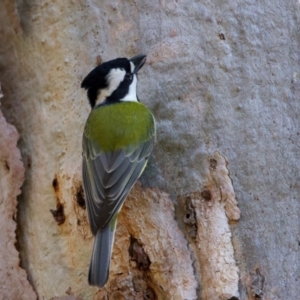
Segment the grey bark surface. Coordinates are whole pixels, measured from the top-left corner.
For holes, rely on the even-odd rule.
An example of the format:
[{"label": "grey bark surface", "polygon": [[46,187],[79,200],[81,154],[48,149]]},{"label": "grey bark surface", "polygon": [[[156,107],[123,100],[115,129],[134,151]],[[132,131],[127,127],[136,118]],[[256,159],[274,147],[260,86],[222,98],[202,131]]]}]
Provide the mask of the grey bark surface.
[{"label": "grey bark surface", "polygon": [[[186,299],[298,299],[300,292],[300,170],[299,117],[300,113],[300,4],[298,0],[286,1],[175,1],[43,1],[5,0],[0,2],[0,80],[4,96],[1,100],[1,109],[8,122],[16,127],[20,135],[19,145],[26,170],[18,214],[18,240],[21,262],[36,293],[41,299],[59,297],[72,290],[75,296],[85,299]],[[157,120],[157,141],[152,158],[138,185],[124,207],[117,232],[109,285],[102,291],[87,286],[87,274],[93,240],[88,227],[85,211],[81,202],[81,140],[84,123],[89,113],[89,105],[84,91],[80,89],[81,80],[95,66],[97,55],[104,61],[118,57],[130,57],[140,53],[148,54],[147,62],[139,74],[138,93],[140,100],[152,110]],[[134,237],[143,248],[151,263],[143,272],[129,258],[130,237]],[[205,275],[208,266],[225,283],[223,288]],[[215,251],[212,257],[224,257],[223,262],[206,262],[208,251]],[[214,217],[220,222],[221,231],[214,227]],[[233,273],[227,278],[227,261]],[[228,250],[222,252],[224,239]]]}]

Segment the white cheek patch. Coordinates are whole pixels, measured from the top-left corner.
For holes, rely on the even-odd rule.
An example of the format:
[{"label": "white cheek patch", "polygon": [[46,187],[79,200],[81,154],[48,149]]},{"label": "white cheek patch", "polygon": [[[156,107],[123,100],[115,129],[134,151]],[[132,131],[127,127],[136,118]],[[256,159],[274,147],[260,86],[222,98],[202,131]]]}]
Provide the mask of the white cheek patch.
[{"label": "white cheek patch", "polygon": [[100,90],[96,101],[96,105],[98,105],[104,102],[104,100],[112,94],[117,88],[124,79],[126,72],[124,69],[112,69],[108,74],[106,77],[107,83],[108,83],[108,87],[104,89]]},{"label": "white cheek patch", "polygon": [[119,100],[122,101],[138,101],[137,98],[136,92],[137,78],[135,74],[133,76],[133,80],[130,86],[129,85],[129,90],[127,95],[122,99]]}]

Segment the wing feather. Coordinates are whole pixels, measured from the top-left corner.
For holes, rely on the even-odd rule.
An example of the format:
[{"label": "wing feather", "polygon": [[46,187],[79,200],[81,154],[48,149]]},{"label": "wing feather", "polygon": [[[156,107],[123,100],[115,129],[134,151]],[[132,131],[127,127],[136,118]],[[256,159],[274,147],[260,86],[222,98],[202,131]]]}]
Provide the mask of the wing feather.
[{"label": "wing feather", "polygon": [[114,156],[112,158],[112,163],[109,170],[110,172],[113,171],[121,165],[124,160],[125,156],[124,152],[122,150],[118,150],[114,152]]},{"label": "wing feather", "polygon": [[126,178],[129,168],[130,170],[133,166],[131,168],[129,167],[131,163],[129,159],[125,158],[120,166],[118,167],[117,172],[112,172],[108,174],[110,175],[106,183],[105,188],[110,188],[117,184],[117,182],[124,181]]},{"label": "wing feather", "polygon": [[86,204],[88,215],[89,222],[93,235],[96,235],[98,227],[97,228],[96,215],[96,209],[92,206],[95,206],[94,201],[90,201],[90,199],[93,199],[93,195],[92,188],[90,184],[90,182],[87,167],[86,160],[87,159],[83,158],[83,181],[86,199]]},{"label": "wing feather", "polygon": [[124,172],[117,182],[109,189],[107,194],[109,202],[110,201],[117,201],[117,200],[122,192],[126,186],[134,171],[136,167],[137,163],[131,163],[128,158],[127,160],[129,161],[129,166],[126,171],[127,172]]},{"label": "wing feather", "polygon": [[152,150],[155,137],[154,132],[149,140],[138,146],[131,146],[125,149],[119,149],[113,152],[105,153],[95,145],[84,135],[83,140],[83,179],[86,198],[88,215],[92,233],[95,235],[98,228],[103,228],[108,224],[114,215],[118,212],[124,201],[127,195],[141,174],[147,162],[149,156]]}]

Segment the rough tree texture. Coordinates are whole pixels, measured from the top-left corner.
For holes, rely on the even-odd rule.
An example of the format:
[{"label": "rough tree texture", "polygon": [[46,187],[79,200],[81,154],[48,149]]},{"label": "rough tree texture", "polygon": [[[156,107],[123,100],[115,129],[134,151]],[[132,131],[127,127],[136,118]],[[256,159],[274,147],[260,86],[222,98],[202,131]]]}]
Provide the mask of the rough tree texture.
[{"label": "rough tree texture", "polygon": [[[124,291],[123,295],[124,299],[156,299],[151,295],[157,295],[159,299],[197,299],[196,293],[197,283],[193,274],[192,261],[189,251],[187,247],[187,243],[174,218],[174,206],[171,200],[167,194],[154,189],[144,189],[138,183],[125,203],[119,218],[119,225],[115,240],[119,241],[116,245],[112,262],[110,283],[105,291],[98,292],[98,299],[106,299],[107,295],[117,292],[120,288]],[[129,250],[124,253],[124,248]]]},{"label": "rough tree texture", "polygon": [[[1,215],[0,222],[0,273],[0,299],[18,299],[31,300],[37,298],[32,288],[27,279],[26,272],[20,268],[19,254],[15,248],[16,238],[16,227],[17,201],[16,197],[21,193],[20,188],[24,181],[24,167],[21,161],[21,156],[20,151],[17,147],[17,143],[19,136],[14,126],[8,124],[0,111],[0,191],[0,211]],[[2,97],[1,88],[0,86],[0,98]]]},{"label": "rough tree texture", "polygon": [[200,282],[202,289],[201,295],[203,299],[217,299],[226,300],[235,297],[239,297],[238,286],[239,277],[234,255],[231,239],[231,232],[229,226],[229,221],[237,221],[240,217],[240,212],[237,206],[235,195],[230,177],[228,176],[227,161],[216,151],[213,156],[209,157],[206,164],[207,172],[206,178],[201,192],[195,192],[182,196],[178,198],[179,208],[178,213],[186,226],[188,235],[192,250],[197,258],[198,264],[198,272],[201,276]]},{"label": "rough tree texture", "polygon": [[[5,95],[2,102],[2,110],[9,123],[14,124],[21,136],[19,144],[26,170],[26,178],[19,204],[18,234],[22,267],[27,271],[29,280],[39,297],[49,299],[56,297],[90,299],[156,299],[239,299],[298,299],[300,292],[300,266],[299,253],[300,233],[299,214],[300,174],[299,170],[300,54],[300,4],[298,0],[179,1],[109,1],[83,0],[59,1],[37,0],[1,0],[0,5],[0,79]],[[153,155],[139,185],[135,187],[120,216],[112,262],[110,283],[101,291],[87,286],[87,274],[93,240],[88,228],[81,184],[81,136],[89,108],[85,93],[79,88],[82,78],[96,65],[96,58],[106,60],[121,56],[133,56],[139,53],[148,53],[148,60],[139,77],[139,97],[154,113],[157,119],[158,138]],[[217,174],[211,168],[210,159],[215,156],[221,168]]]}]

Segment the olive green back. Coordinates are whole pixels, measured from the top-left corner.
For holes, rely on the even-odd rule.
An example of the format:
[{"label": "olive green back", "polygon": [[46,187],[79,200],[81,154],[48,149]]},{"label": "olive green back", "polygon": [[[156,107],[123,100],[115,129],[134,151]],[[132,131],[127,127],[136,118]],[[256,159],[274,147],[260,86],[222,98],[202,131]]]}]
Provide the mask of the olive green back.
[{"label": "olive green back", "polygon": [[153,116],[149,109],[139,102],[121,102],[109,105],[101,106],[91,111],[85,126],[85,136],[94,143],[97,143],[101,150],[105,152],[108,152],[127,147],[127,146],[134,145],[147,141],[155,134],[155,121]]}]

